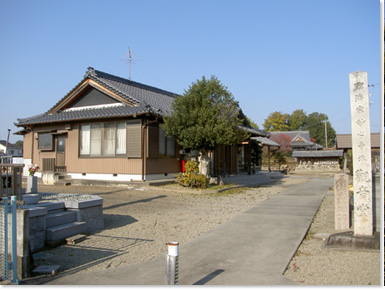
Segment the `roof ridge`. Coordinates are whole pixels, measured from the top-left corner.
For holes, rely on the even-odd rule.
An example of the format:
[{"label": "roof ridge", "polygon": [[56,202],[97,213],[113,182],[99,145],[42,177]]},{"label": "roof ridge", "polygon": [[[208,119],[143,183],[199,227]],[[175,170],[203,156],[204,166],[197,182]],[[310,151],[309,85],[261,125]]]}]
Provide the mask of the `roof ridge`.
[{"label": "roof ridge", "polygon": [[98,78],[103,77],[117,81],[123,83],[133,86],[152,91],[167,95],[174,98],[178,94],[169,91],[145,84],[134,81],[121,77],[98,70],[93,69],[95,68],[89,67],[87,73],[86,71],[86,76],[91,75],[89,76],[100,77]]}]

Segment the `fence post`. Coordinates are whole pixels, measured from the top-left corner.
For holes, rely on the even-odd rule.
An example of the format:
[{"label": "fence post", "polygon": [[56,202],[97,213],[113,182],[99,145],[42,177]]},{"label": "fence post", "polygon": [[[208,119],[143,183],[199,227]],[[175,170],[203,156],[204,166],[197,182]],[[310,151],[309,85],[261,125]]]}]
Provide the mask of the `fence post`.
[{"label": "fence post", "polygon": [[166,279],[167,285],[178,285],[179,283],[179,243],[177,242],[170,242],[166,245],[168,245],[168,253],[166,257]]},{"label": "fence post", "polygon": [[8,202],[8,197],[3,197],[4,205],[4,220],[3,227],[5,227],[1,230],[4,231],[4,250],[5,268],[5,279],[3,280],[8,280],[9,265],[8,260],[8,213],[9,209]]},{"label": "fence post", "polygon": [[11,213],[12,219],[11,237],[12,241],[12,278],[11,282],[14,283],[19,284],[19,281],[17,277],[17,246],[16,217],[16,197],[15,195],[11,197],[11,209],[12,215]]}]

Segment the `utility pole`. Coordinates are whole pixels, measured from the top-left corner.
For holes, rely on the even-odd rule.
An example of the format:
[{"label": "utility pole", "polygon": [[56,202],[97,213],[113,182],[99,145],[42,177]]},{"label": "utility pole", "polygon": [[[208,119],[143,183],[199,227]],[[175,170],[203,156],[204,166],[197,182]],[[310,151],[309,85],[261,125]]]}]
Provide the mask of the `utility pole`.
[{"label": "utility pole", "polygon": [[327,149],[328,148],[328,144],[327,129],[327,124],[328,120],[323,120],[325,121],[321,121],[325,123],[325,148]]},{"label": "utility pole", "polygon": [[5,154],[7,157],[8,153],[8,149],[9,139],[11,129],[8,129],[8,135],[6,145]]}]

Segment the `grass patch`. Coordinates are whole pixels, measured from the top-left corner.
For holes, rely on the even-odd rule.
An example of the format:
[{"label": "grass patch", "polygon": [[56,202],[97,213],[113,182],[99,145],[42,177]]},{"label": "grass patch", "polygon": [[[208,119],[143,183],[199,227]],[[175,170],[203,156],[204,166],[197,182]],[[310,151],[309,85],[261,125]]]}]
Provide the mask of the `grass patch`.
[{"label": "grass patch", "polygon": [[236,187],[238,188],[233,188],[226,190],[220,191],[212,194],[210,195],[217,196],[226,196],[238,194],[244,193],[248,188],[249,187]]}]

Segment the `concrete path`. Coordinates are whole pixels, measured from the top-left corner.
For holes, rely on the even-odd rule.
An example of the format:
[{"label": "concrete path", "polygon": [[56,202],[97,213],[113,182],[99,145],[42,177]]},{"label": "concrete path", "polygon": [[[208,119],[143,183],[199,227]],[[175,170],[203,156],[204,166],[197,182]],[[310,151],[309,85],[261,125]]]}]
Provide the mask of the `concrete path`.
[{"label": "concrete path", "polygon": [[[282,275],[305,236],[315,215],[318,210],[327,191],[333,184],[333,178],[309,178],[308,182],[301,184],[289,186],[286,190],[186,244],[180,246],[179,269],[179,285],[289,285],[296,284]],[[52,285],[165,285],[165,255],[148,262],[91,272],[80,272],[75,274],[59,277],[46,283]],[[165,245],[165,254],[167,250]]]}]

